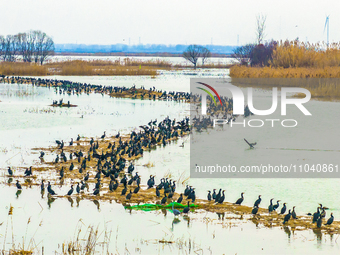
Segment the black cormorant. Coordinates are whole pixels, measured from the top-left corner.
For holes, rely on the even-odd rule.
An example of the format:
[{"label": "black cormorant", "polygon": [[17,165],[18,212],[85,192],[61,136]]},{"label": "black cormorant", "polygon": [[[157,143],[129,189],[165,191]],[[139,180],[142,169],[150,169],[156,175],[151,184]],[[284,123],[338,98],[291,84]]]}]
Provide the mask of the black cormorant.
[{"label": "black cormorant", "polygon": [[129,200],[131,199],[133,192],[132,194],[132,190],[130,190],[130,193],[126,195],[126,199]]},{"label": "black cormorant", "polygon": [[68,191],[67,195],[70,196],[71,196],[74,190],[73,187],[73,185],[71,185],[71,189]]},{"label": "black cormorant", "polygon": [[257,214],[259,207],[258,206],[254,206],[254,208],[252,210],[252,214],[255,215]]},{"label": "black cormorant", "polygon": [[277,200],[277,204],[273,205],[273,210],[275,211],[279,206],[279,204],[280,200]]},{"label": "black cormorant", "polygon": [[134,190],[133,193],[137,194],[139,192],[140,188],[139,184]]},{"label": "black cormorant", "polygon": [[221,195],[222,189],[219,189],[219,191],[215,198],[215,203],[218,203],[220,199]]},{"label": "black cormorant", "polygon": [[295,210],[295,206],[293,206],[292,214],[292,218],[295,219],[297,219],[297,216]]},{"label": "black cormorant", "polygon": [[235,203],[235,204],[241,205],[242,201],[243,203],[244,197],[243,196],[244,192],[241,193],[241,198],[239,198]]},{"label": "black cormorant", "polygon": [[42,192],[43,191],[44,191],[45,186],[44,185],[44,181],[43,179],[40,186]]},{"label": "black cormorant", "polygon": [[212,197],[211,195],[211,191],[208,191],[208,193],[207,197],[208,201],[211,201]]},{"label": "black cormorant", "polygon": [[166,195],[162,198],[161,203],[161,204],[165,204],[167,201],[167,196]]},{"label": "black cormorant", "polygon": [[271,199],[270,200],[270,204],[268,208],[269,213],[271,213],[273,210],[273,206],[272,202],[273,198]]},{"label": "black cormorant", "polygon": [[179,198],[177,199],[177,203],[181,203],[183,199],[183,194],[181,193]]},{"label": "black cormorant", "polygon": [[322,223],[322,219],[323,219],[320,215],[319,218],[317,220],[316,224],[318,228],[321,228]]},{"label": "black cormorant", "polygon": [[320,216],[320,209],[319,211],[320,207],[318,207],[317,210],[318,211],[313,214],[313,218],[312,222],[315,223],[318,219]]},{"label": "black cormorant", "polygon": [[186,206],[183,210],[183,213],[188,213],[190,209],[190,205],[188,200],[187,206],[187,208]]},{"label": "black cormorant", "polygon": [[13,172],[9,166],[8,168],[8,174],[11,176],[13,176]]},{"label": "black cormorant", "polygon": [[261,195],[259,195],[257,200],[256,201],[255,200],[254,207],[258,207],[261,202],[262,198],[261,200]]},{"label": "black cormorant", "polygon": [[16,184],[17,189],[22,189],[21,185],[17,179]]},{"label": "black cormorant", "polygon": [[95,189],[93,193],[93,195],[98,195],[100,191],[99,187],[98,189]]},{"label": "black cormorant", "polygon": [[122,196],[126,194],[127,190],[127,186],[125,185],[124,184],[124,188],[121,193]]},{"label": "black cormorant", "polygon": [[331,215],[326,224],[324,225],[331,225],[333,223],[334,219],[333,213],[331,213]]},{"label": "black cormorant", "polygon": [[282,206],[280,214],[284,214],[286,211],[286,203],[283,203],[283,208]]},{"label": "black cormorant", "polygon": [[84,181],[88,181],[89,177],[89,173],[88,171],[85,177],[84,176]]},{"label": "black cormorant", "polygon": [[215,200],[216,198],[216,189],[213,189],[212,199]]},{"label": "black cormorant", "polygon": [[285,215],[283,223],[284,224],[289,221],[289,220],[291,217],[291,211],[290,209],[287,215]]},{"label": "black cormorant", "polygon": [[219,199],[218,203],[222,204],[224,202],[225,196],[225,190],[223,190],[222,193],[222,195]]}]

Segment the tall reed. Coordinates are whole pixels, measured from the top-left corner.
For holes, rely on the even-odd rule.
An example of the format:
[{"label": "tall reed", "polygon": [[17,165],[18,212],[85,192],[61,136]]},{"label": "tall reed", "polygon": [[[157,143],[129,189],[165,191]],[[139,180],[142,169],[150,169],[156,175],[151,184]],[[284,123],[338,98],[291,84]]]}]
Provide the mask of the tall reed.
[{"label": "tall reed", "polygon": [[297,41],[288,41],[282,42],[281,40],[277,45],[273,51],[272,57],[272,61],[270,61],[270,65],[275,68],[283,67],[281,68],[302,67],[316,68],[335,67],[340,67],[340,43],[336,43],[330,44],[327,48],[327,45],[318,43],[316,44],[299,42]]},{"label": "tall reed", "polygon": [[16,62],[4,62],[0,63],[0,74],[5,75],[14,76],[23,75],[32,76],[55,75],[149,75],[154,76],[158,74],[157,70],[172,68],[172,64],[169,62],[161,60],[142,60],[129,58],[125,58],[122,60],[119,59],[114,61],[104,60],[92,60],[88,61],[82,60],[72,60],[57,62],[51,62],[41,66],[36,64]]},{"label": "tall reed", "polygon": [[48,73],[48,69],[46,66],[42,66],[34,63],[30,63],[10,62],[1,62],[0,65],[0,74],[7,75],[33,75],[40,76],[47,75]]}]

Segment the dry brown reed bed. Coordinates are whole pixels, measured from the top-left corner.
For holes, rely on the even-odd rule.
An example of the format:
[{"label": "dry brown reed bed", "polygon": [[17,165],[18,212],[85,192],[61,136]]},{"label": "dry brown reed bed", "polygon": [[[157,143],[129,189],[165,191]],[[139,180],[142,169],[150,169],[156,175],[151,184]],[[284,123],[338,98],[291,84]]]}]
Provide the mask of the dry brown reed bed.
[{"label": "dry brown reed bed", "polygon": [[322,69],[328,67],[340,67],[340,43],[332,43],[328,46],[325,44],[316,43],[316,44],[300,42],[298,41],[287,41],[283,42],[281,41],[274,49],[272,55],[272,59],[269,63],[272,67],[277,68],[298,68],[302,67],[311,68],[317,68]]},{"label": "dry brown reed bed", "polygon": [[[326,47],[328,45],[304,43],[296,41],[281,42],[275,47],[271,56],[273,58],[268,62],[269,66],[265,67],[234,66],[230,68],[230,76],[233,78],[319,78],[340,78],[340,43],[334,43]],[[339,83],[335,80],[329,82],[322,80],[316,85],[303,87],[310,91],[313,98],[329,100],[340,100],[340,94]],[[273,86],[277,86],[274,82]]]},{"label": "dry brown reed bed", "polygon": [[[312,99],[327,100],[331,101],[334,100],[340,100],[340,67],[328,67],[324,69],[319,69],[319,71],[324,73],[324,75],[316,75],[315,73],[312,75],[300,75],[303,73],[313,72],[313,69],[309,68],[299,68],[277,69],[269,67],[257,68],[259,67],[252,67],[236,66],[230,69],[230,74],[232,78],[232,83],[239,86],[249,86],[270,89],[273,87],[300,87],[308,89],[311,93]],[[338,74],[333,73],[333,75],[331,69]],[[305,95],[299,95],[295,95],[304,97]]]},{"label": "dry brown reed bed", "polygon": [[39,65],[34,63],[12,62],[4,62],[0,63],[0,74],[7,75],[26,75],[33,76],[56,75],[129,75],[150,75],[154,76],[158,74],[157,70],[162,69],[168,69],[172,68],[172,63],[162,60],[141,60],[129,58],[124,58],[126,59],[113,61],[103,60],[95,60],[91,61],[79,60],[75,60],[47,63],[43,65]]},{"label": "dry brown reed bed", "polygon": [[50,74],[46,66],[42,66],[37,64],[13,62],[1,62],[0,65],[0,74],[5,75],[32,75],[41,76],[48,75]]},{"label": "dry brown reed bed", "polygon": [[[96,75],[111,76],[148,75],[154,76],[158,75],[158,70],[165,70],[183,68],[192,68],[191,66],[185,65],[174,65],[168,61],[156,59],[154,60],[142,60],[131,58],[123,58],[125,59],[112,61],[106,60],[72,60],[57,62],[50,62],[43,65],[39,65],[34,63],[14,62],[4,62],[0,63],[0,74],[11,76],[12,75],[38,76],[53,75],[63,75],[67,76],[72,75],[91,76]],[[198,68],[226,69],[231,67],[231,64],[217,63],[209,63],[202,66],[198,66]]]},{"label": "dry brown reed bed", "polygon": [[311,67],[310,68],[304,67],[292,67],[286,68],[280,67],[276,68],[272,67],[256,67],[238,66],[234,66],[230,68],[230,76],[233,78],[340,78],[340,66],[336,67],[315,68]]}]

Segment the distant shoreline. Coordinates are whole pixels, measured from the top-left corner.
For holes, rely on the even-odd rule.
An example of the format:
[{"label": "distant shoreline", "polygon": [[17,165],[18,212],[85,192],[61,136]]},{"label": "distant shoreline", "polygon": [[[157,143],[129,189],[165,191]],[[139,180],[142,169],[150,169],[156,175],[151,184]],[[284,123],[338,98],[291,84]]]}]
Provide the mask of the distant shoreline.
[{"label": "distant shoreline", "polygon": [[[107,52],[89,53],[69,52],[55,52],[55,56],[108,56],[129,57],[178,57],[182,57],[182,54],[176,53],[169,53],[165,52],[159,53],[132,53],[134,52],[129,53],[125,52],[110,52],[112,53]],[[214,58],[232,58],[231,54],[227,54],[211,53],[211,57]]]}]

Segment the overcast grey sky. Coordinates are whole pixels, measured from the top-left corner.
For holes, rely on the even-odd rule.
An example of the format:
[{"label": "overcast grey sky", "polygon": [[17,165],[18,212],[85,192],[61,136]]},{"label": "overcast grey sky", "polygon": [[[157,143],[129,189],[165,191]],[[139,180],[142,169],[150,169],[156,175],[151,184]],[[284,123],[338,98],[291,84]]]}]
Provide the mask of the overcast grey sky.
[{"label": "overcast grey sky", "polygon": [[330,42],[340,42],[340,0],[317,1],[313,0],[306,1],[292,0],[283,1],[269,0],[173,0],[124,0],[118,1],[106,0],[0,0],[1,12],[0,18],[1,30],[0,35],[14,34],[31,30],[41,30],[53,37],[55,43],[104,44],[127,43],[138,44],[140,39],[143,44],[151,43],[162,44],[205,44],[236,45],[238,35],[240,45],[255,41],[255,33],[256,15],[261,13],[267,16],[267,26],[265,39],[294,39],[298,37],[303,41],[307,40],[313,42],[326,41],[326,33],[324,29],[326,15],[330,15]]}]

